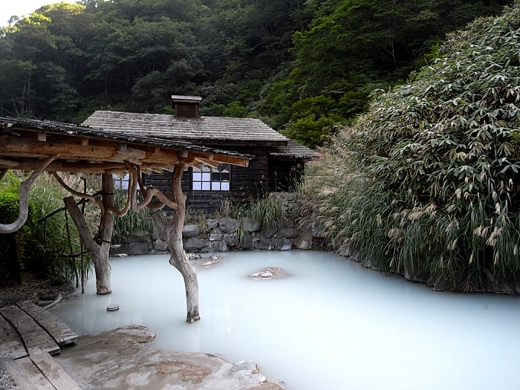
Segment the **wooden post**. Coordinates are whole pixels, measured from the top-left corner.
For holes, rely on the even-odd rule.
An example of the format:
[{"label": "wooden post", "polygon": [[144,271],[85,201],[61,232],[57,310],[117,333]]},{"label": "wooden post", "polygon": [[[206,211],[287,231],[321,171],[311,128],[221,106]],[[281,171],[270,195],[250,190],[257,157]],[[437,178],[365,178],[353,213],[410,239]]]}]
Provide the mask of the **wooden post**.
[{"label": "wooden post", "polygon": [[156,228],[165,240],[170,250],[171,254],[169,262],[173,266],[180,272],[184,280],[187,305],[187,322],[192,323],[200,320],[199,307],[199,291],[196,270],[187,259],[183,248],[182,233],[185,217],[185,204],[186,196],[182,193],[181,180],[185,165],[179,164],[175,166],[172,178],[172,189],[174,200],[177,206],[171,222],[168,225],[157,212],[152,215]]},{"label": "wooden post", "polygon": [[[84,251],[85,249],[83,241],[80,239],[81,261],[81,293],[84,294],[85,292],[85,255]],[[86,195],[87,191],[87,181],[86,177],[82,177],[83,183],[83,187],[84,185],[83,191]],[[85,213],[85,202],[83,202],[82,205],[81,211],[84,216]]]},{"label": "wooden post", "polygon": [[96,291],[98,295],[111,294],[110,271],[110,267],[108,260],[114,221],[114,215],[112,211],[114,199],[114,181],[111,174],[102,174],[102,196],[101,223],[97,235],[93,238],[90,233],[82,213],[73,197],[64,198],[65,204],[76,226],[81,239],[90,255],[94,264],[96,280]]}]

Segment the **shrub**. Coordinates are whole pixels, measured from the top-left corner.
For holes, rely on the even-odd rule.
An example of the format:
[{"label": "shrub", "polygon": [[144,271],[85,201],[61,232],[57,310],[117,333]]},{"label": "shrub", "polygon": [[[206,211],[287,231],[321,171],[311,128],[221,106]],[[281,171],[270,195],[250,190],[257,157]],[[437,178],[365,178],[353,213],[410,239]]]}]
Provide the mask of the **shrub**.
[{"label": "shrub", "polygon": [[[23,248],[21,244],[21,240],[25,234],[27,227],[24,226],[20,231],[10,234],[0,234],[0,273],[3,277],[0,280],[0,285],[6,285],[14,282],[21,283],[21,277],[20,258],[19,254]],[[19,180],[10,172],[0,182],[0,223],[11,223],[16,220],[18,213],[18,192],[20,184]]]},{"label": "shrub", "polygon": [[[81,243],[76,227],[65,208],[63,198],[70,196],[69,192],[62,187],[50,174],[45,173],[38,177],[28,194],[32,207],[32,214],[30,214],[32,234],[30,236],[29,244],[30,250],[24,256],[24,261],[28,269],[39,274],[49,274],[63,277],[69,280],[74,280],[78,281],[80,265]],[[91,231],[95,231],[95,227],[99,224],[99,218],[98,211],[95,205],[88,203],[84,207],[85,220]],[[62,179],[70,187],[82,192],[84,183],[82,178],[77,175],[67,175],[61,174]],[[88,275],[91,265],[89,256],[87,255],[86,271]],[[91,185],[98,182],[94,177],[87,180]]]},{"label": "shrub", "polygon": [[369,111],[360,117],[353,126],[344,128],[331,142],[322,159],[310,165],[305,184],[316,205],[316,210],[326,236],[335,242],[348,244],[353,252],[393,269],[402,271],[405,267],[427,269],[432,275],[447,278],[465,289],[481,288],[487,276],[504,279],[517,278],[520,272],[519,242],[520,230],[519,172],[520,168],[520,80],[518,73],[520,66],[520,4],[516,3],[499,17],[478,19],[462,31],[450,35],[440,51],[441,56],[433,65],[425,67],[412,78],[409,83],[389,92],[376,91]]},{"label": "shrub", "polygon": [[[0,235],[0,257],[7,256],[11,262],[10,268],[15,273],[15,266],[22,267],[41,276],[61,276],[69,280],[78,280],[78,276],[80,248],[80,241],[75,226],[64,209],[63,197],[70,196],[68,192],[58,184],[50,174],[42,174],[31,187],[29,194],[29,214],[27,222],[18,232],[6,235]],[[18,196],[20,181],[16,175],[10,172],[0,181],[0,223],[10,223],[17,218],[19,209]],[[99,222],[93,205],[86,205],[86,222],[93,228]],[[81,180],[78,176],[69,175],[64,177],[65,182],[70,186],[79,189]],[[87,273],[91,263],[87,255]]]},{"label": "shrub", "polygon": [[268,195],[267,196],[259,198],[253,201],[250,206],[250,217],[261,223],[263,227],[269,229],[278,227],[280,222],[286,217],[282,200],[276,196]]}]

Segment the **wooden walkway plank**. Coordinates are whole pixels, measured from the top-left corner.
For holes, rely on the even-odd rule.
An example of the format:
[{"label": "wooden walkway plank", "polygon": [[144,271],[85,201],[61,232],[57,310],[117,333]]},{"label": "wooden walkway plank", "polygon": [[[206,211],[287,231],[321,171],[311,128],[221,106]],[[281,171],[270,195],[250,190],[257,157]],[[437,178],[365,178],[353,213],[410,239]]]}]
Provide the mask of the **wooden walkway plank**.
[{"label": "wooden walkway plank", "polygon": [[17,362],[11,359],[7,358],[0,358],[0,366],[4,368],[9,374],[17,385],[22,389],[27,390],[38,390],[38,386],[34,385],[32,381],[30,381],[28,373],[23,370]]},{"label": "wooden walkway plank", "polygon": [[0,313],[16,330],[22,339],[26,349],[29,354],[35,354],[42,351],[52,354],[56,354],[60,352],[60,348],[44,329],[39,326],[32,318],[17,306],[8,306],[0,309]]},{"label": "wooden walkway plank", "polygon": [[[35,365],[29,357],[25,357],[14,361],[18,366],[28,380],[33,384],[36,389],[41,390],[56,390],[55,388]],[[18,383],[15,378],[15,382]]]},{"label": "wooden walkway plank", "polygon": [[18,334],[11,324],[0,315],[0,358],[6,357],[10,358],[15,359],[22,357],[27,356],[27,353],[22,341],[20,339]]},{"label": "wooden walkway plank", "polygon": [[77,384],[53,358],[49,354],[45,353],[35,355],[31,355],[30,358],[33,362],[40,370],[54,387],[58,390],[82,390]]},{"label": "wooden walkway plank", "polygon": [[42,327],[49,333],[59,346],[61,346],[75,342],[78,338],[78,335],[73,332],[67,325],[52,313],[44,309],[30,301],[17,302],[17,306],[19,307],[36,321]]}]

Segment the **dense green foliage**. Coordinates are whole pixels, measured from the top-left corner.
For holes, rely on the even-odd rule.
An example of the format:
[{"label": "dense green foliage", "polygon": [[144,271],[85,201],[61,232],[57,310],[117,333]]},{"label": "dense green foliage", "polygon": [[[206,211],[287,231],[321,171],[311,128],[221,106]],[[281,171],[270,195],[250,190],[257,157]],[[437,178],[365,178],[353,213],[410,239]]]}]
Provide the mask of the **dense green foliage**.
[{"label": "dense green foliage", "polygon": [[273,124],[278,128],[283,128],[288,136],[310,146],[322,145],[338,121],[346,123],[366,108],[368,95],[374,88],[385,88],[405,80],[410,72],[422,64],[426,55],[435,55],[436,44],[448,32],[463,26],[477,16],[495,13],[498,9],[496,1],[493,6],[477,1],[442,1],[420,0],[415,1],[361,0],[330,0],[322,3],[318,9],[316,16],[305,31],[295,33],[293,50],[294,56],[288,77],[280,82],[271,85],[262,106],[263,110],[273,116]]},{"label": "dense green foliage", "polygon": [[[25,225],[17,232],[5,235],[0,235],[0,267],[7,269],[7,278],[2,282],[19,281],[19,276],[14,275],[24,269],[43,276],[51,275],[64,277],[69,280],[77,280],[78,276],[81,250],[79,237],[74,224],[64,209],[63,197],[70,195],[50,175],[44,174],[38,178],[32,186],[29,195],[29,216]],[[0,181],[0,223],[12,223],[18,216],[18,193],[20,181],[14,174],[10,173]],[[93,229],[98,222],[98,217],[93,205],[89,204],[85,208],[85,214],[87,222]],[[67,176],[64,179],[68,185],[80,189],[82,181],[79,177]],[[90,261],[87,255],[86,260],[87,273],[90,266]]]},{"label": "dense green foliage", "polygon": [[[0,286],[15,282],[20,283],[21,279],[20,255],[23,248],[21,244],[29,226],[25,226],[20,230],[14,234],[0,235],[0,274],[3,276],[0,279]],[[19,180],[13,174],[9,173],[0,181],[0,223],[11,223],[16,220],[18,213],[18,192],[20,185]]]},{"label": "dense green foliage", "polygon": [[491,276],[500,280],[520,277],[520,132],[520,56],[520,3],[516,3],[499,18],[479,18],[462,31],[452,34],[440,50],[440,57],[412,77],[411,82],[386,93],[376,90],[370,109],[351,126],[343,128],[336,136],[321,160],[310,167],[304,191],[309,204],[315,205],[326,235],[338,245],[347,244],[353,252],[386,268],[402,271],[408,269],[425,270],[432,275],[450,280],[467,289],[481,288]]},{"label": "dense green foliage", "polygon": [[402,80],[428,56],[435,57],[438,42],[444,35],[480,15],[497,14],[509,0],[406,1],[384,0],[338,0],[316,1],[292,0],[141,0],[84,0],[79,4],[57,3],[40,8],[27,18],[16,20],[0,33],[0,114],[80,123],[97,108],[141,112],[166,112],[171,94],[195,94],[204,97],[202,112],[207,115],[258,116],[295,139],[312,146],[321,144],[337,123],[345,123],[365,109],[369,93],[375,88],[394,84]]}]

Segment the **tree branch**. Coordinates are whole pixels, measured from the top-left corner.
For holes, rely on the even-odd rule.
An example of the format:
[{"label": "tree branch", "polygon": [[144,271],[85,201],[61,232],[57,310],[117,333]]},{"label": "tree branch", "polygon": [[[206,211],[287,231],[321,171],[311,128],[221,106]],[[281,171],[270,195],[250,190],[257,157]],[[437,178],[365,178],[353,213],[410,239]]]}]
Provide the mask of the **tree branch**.
[{"label": "tree branch", "polygon": [[38,176],[42,173],[49,164],[57,158],[57,154],[49,157],[45,160],[42,163],[37,169],[35,169],[28,179],[21,183],[19,193],[19,215],[16,221],[10,224],[0,224],[0,234],[6,234],[15,232],[21,228],[25,223],[28,217],[29,210],[28,209],[28,195],[30,187],[34,182]]},{"label": "tree branch", "polygon": [[87,226],[84,216],[82,213],[73,197],[65,197],[64,200],[65,205],[75,224],[82,241],[90,253],[96,253],[100,251],[100,247],[95,241],[92,237]]},{"label": "tree branch", "polygon": [[69,192],[73,195],[84,199],[88,199],[93,202],[99,207],[100,207],[102,214],[104,213],[104,208],[103,204],[101,200],[95,196],[89,194],[83,193],[76,191],[68,186],[61,178],[57,173],[58,172],[53,172],[53,175],[60,184],[63,187]]},{"label": "tree branch", "polygon": [[[130,185],[133,192],[132,197],[132,211],[138,211],[146,207],[156,210],[167,206],[176,211],[178,205],[159,190],[153,187],[145,187],[141,179],[140,168],[133,166],[128,163],[127,165],[132,179]],[[137,184],[138,184],[144,199],[141,202],[137,203]],[[154,196],[160,201],[160,203],[151,205],[151,202]],[[135,188],[131,186],[135,184]]]},{"label": "tree branch", "polygon": [[[66,207],[62,207],[62,208],[57,209],[41,218],[36,222],[40,223],[43,222],[48,219],[62,211],[67,210]],[[80,204],[84,204],[89,202],[91,200],[87,199],[82,199],[77,203]]]}]

